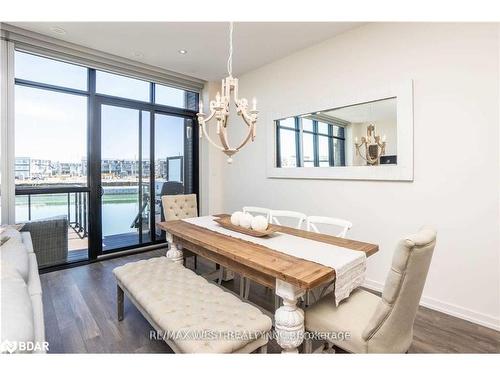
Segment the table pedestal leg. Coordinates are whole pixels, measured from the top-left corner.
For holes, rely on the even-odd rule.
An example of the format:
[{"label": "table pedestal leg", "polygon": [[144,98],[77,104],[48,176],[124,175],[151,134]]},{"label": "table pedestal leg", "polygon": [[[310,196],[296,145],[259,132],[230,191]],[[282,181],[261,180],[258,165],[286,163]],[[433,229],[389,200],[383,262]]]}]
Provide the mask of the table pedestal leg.
[{"label": "table pedestal leg", "polygon": [[282,353],[298,353],[298,347],[302,343],[304,336],[304,311],[297,306],[298,299],[305,293],[303,291],[292,285],[277,279],[276,284],[276,294],[283,298],[283,305],[276,310],[275,315],[275,328],[277,335],[277,343],[283,348]]},{"label": "table pedestal leg", "polygon": [[182,246],[180,245],[175,244],[173,240],[173,236],[167,233],[167,241],[169,245],[169,249],[166,254],[166,257],[173,261],[173,262],[182,264],[183,262],[183,255]]}]

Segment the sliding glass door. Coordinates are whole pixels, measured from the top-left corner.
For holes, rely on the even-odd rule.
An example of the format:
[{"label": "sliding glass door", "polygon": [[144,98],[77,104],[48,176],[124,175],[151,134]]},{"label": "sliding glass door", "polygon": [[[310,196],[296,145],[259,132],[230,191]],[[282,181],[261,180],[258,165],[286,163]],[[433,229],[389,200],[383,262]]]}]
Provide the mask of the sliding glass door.
[{"label": "sliding glass door", "polygon": [[[149,151],[149,145],[143,143],[141,138],[144,129],[144,138],[149,138],[149,125],[150,113],[146,111],[109,105],[101,105],[101,157],[100,168],[101,208],[102,248],[103,252],[150,242],[148,201],[149,190],[147,185],[149,180],[149,155],[143,160],[143,146]],[[145,178],[146,186],[144,186],[143,178]]]},{"label": "sliding glass door", "polygon": [[128,249],[165,240],[164,233],[155,229],[157,223],[163,220],[161,196],[174,186],[177,193],[194,193],[193,122],[192,117],[171,114],[137,103],[128,103],[108,98],[102,98],[98,103],[98,140],[94,155],[99,155],[97,176],[95,186],[98,211],[96,225],[99,233],[99,246],[97,255]]},{"label": "sliding glass door", "polygon": [[[155,224],[164,220],[161,202],[161,196],[166,192],[172,192],[193,193],[192,170],[193,161],[192,150],[192,119],[169,115],[162,113],[155,113],[154,120],[154,180],[156,201],[155,208]],[[164,233],[156,228],[156,238],[164,238]]]}]

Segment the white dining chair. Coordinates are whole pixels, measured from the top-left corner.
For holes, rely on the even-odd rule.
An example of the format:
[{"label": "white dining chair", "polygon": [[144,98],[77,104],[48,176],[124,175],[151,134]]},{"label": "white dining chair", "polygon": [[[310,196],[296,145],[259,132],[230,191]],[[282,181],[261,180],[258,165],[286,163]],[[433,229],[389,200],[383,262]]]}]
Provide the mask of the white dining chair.
[{"label": "white dining chair", "polygon": [[345,238],[347,233],[352,227],[352,222],[342,219],[330,217],[320,216],[309,216],[306,220],[306,227],[308,231],[313,231],[317,233],[321,233],[316,224],[323,224],[337,227],[341,230],[335,235],[338,237]]},{"label": "white dining chair", "polygon": [[270,212],[271,210],[267,208],[252,206],[246,206],[241,210],[245,213],[256,214],[260,214],[264,216],[265,216],[269,223],[270,216]]},{"label": "white dining chair", "polygon": [[[269,223],[270,217],[270,209],[261,207],[253,206],[244,206],[241,210],[245,213],[256,214],[260,214],[266,218]],[[240,296],[244,299],[248,299],[250,284],[249,280],[244,277],[240,275]],[[224,278],[225,268],[221,266],[219,269],[218,283],[220,286]]]},{"label": "white dining chair", "polygon": [[[295,219],[298,221],[294,228],[301,229],[307,217],[305,214],[298,212],[294,211],[280,210],[269,210],[269,214],[268,219],[269,223],[273,224],[281,225],[279,218]],[[248,299],[250,288],[251,281],[244,277],[244,288],[243,298]],[[275,309],[279,308],[280,302],[280,298],[277,296],[275,296]],[[249,212],[259,212],[257,211],[251,211],[249,206]],[[253,207],[254,210],[257,207]]]},{"label": "white dining chair", "polygon": [[[343,219],[330,217],[320,216],[309,216],[306,220],[306,227],[308,231],[312,231],[316,233],[321,233],[317,226],[318,224],[332,226],[341,231],[335,233],[335,235],[341,238],[345,238],[347,233],[352,227],[352,223],[349,221]],[[305,301],[306,306],[309,306],[311,302],[311,295],[315,301],[319,300],[321,297],[329,292],[333,289],[333,282],[325,286],[320,286],[311,290],[306,292]]]},{"label": "white dining chair", "polygon": [[286,218],[287,219],[296,219],[297,223],[295,227],[297,229],[301,229],[303,225],[307,218],[308,217],[304,214],[299,212],[294,211],[280,210],[270,210],[270,215],[269,222],[274,224],[281,225],[280,219]]}]

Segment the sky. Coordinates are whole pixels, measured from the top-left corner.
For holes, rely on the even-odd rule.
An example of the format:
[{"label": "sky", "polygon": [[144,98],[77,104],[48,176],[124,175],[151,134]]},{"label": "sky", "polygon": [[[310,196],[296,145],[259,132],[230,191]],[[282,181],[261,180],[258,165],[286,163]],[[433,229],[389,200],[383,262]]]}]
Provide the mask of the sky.
[{"label": "sky", "polygon": [[[74,95],[16,85],[15,108],[15,157],[27,157],[65,162],[79,162],[87,155],[87,96]],[[137,159],[139,152],[139,110],[116,107],[102,106],[102,158]],[[15,70],[17,78],[85,90],[87,85],[87,68],[42,58],[24,53],[16,52]],[[155,119],[156,127],[156,158],[182,155],[184,146],[183,137],[183,127],[184,119],[157,114]],[[97,92],[140,100],[147,100],[149,93],[149,83],[138,80],[97,71]],[[156,85],[156,102],[182,107],[184,103],[183,90]],[[143,121],[149,121],[148,113],[144,112]],[[148,134],[144,134],[143,145],[147,139]],[[148,130],[148,126],[143,126],[144,131]]]}]

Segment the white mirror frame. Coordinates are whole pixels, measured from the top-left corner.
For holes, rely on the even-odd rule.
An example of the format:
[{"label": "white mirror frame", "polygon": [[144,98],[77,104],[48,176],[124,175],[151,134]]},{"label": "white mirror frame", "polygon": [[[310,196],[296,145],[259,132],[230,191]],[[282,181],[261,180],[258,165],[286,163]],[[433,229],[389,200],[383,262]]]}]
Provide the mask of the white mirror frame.
[{"label": "white mirror frame", "polygon": [[376,180],[409,181],[413,181],[413,80],[402,83],[388,85],[385,89],[371,90],[362,90],[354,95],[342,95],[342,100],[336,100],[321,108],[312,108],[304,113],[308,113],[334,109],[384,99],[396,97],[397,103],[397,165],[361,166],[327,167],[306,168],[302,167],[288,168],[276,168],[276,125],[275,120],[301,115],[302,113],[293,113],[275,112],[271,114],[272,124],[266,126],[266,138],[267,142],[266,153],[267,178],[316,179]]}]

